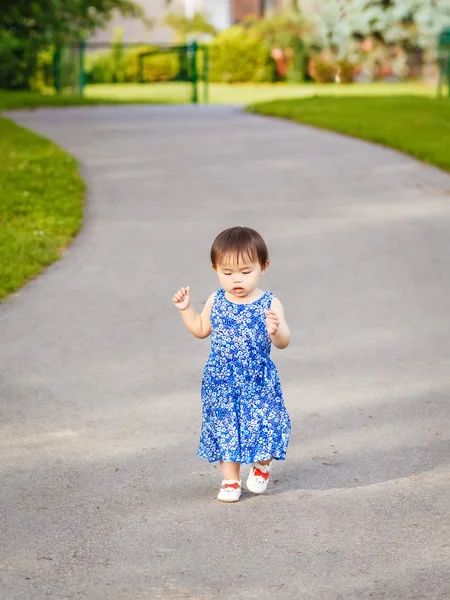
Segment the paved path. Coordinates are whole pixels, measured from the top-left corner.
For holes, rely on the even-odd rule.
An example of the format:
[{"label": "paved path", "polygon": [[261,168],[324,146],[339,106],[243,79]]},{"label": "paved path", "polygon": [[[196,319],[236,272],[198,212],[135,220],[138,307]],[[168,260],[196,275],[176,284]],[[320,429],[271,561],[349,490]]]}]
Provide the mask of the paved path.
[{"label": "paved path", "polygon": [[[79,158],[89,187],[85,228],[65,258],[0,308],[0,432],[1,598],[7,600],[122,599],[357,600],[382,597],[387,600],[450,599],[450,408],[450,177],[396,153],[353,140],[283,122],[244,115],[238,109],[177,107],[111,107],[16,113],[17,121],[54,139]],[[189,284],[198,309],[218,284],[208,264],[209,245],[218,231],[233,224],[249,224],[267,237],[273,263],[264,283],[282,298],[293,333],[292,347],[275,353],[294,427],[287,461],[276,465],[271,491],[261,498],[245,494],[237,506],[216,502],[219,470],[196,457],[200,418],[199,384],[209,342],[190,338],[170,300],[174,289]]]}]

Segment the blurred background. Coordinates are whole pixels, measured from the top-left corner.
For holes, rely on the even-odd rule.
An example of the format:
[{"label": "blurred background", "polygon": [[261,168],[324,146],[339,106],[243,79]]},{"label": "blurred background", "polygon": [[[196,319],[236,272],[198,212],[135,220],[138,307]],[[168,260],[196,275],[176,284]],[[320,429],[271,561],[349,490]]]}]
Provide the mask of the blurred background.
[{"label": "blurred background", "polygon": [[[334,131],[392,147],[450,172],[450,0],[39,0],[2,0],[0,19],[0,110],[36,107],[150,103],[157,104],[201,103],[246,106],[246,110],[268,116],[275,116]],[[0,300],[16,290],[64,253],[64,249],[82,225],[84,185],[74,159],[55,146],[0,115]]]},{"label": "blurred background", "polygon": [[[435,94],[437,87],[442,94],[448,77],[450,38],[450,0],[170,0],[119,0],[88,2],[11,2],[7,1],[0,22],[0,88],[7,90],[28,90],[41,93],[83,94],[88,98],[108,98],[125,101],[164,102],[190,102],[192,98],[191,84],[193,79],[211,84],[208,94],[198,94],[197,100],[229,104],[318,94]],[[193,54],[189,45],[194,42],[206,50]]]}]

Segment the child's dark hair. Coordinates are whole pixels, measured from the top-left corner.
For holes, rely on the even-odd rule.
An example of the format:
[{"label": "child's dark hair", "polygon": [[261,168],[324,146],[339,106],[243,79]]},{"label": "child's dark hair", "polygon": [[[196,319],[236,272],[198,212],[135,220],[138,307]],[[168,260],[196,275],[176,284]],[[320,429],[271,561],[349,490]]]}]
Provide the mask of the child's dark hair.
[{"label": "child's dark hair", "polygon": [[210,256],[213,267],[216,267],[226,255],[234,255],[237,262],[241,259],[254,262],[258,261],[262,268],[266,266],[269,258],[267,247],[261,235],[253,229],[246,227],[236,226],[223,231],[217,236],[212,245]]}]

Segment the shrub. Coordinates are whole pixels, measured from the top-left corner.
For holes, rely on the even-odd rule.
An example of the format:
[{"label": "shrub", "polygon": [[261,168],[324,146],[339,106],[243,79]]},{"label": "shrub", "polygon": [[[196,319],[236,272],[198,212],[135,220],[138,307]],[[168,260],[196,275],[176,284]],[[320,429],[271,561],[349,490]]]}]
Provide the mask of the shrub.
[{"label": "shrub", "polygon": [[[176,78],[179,72],[179,58],[178,54],[172,53],[162,53],[160,54],[150,55],[143,58],[143,67],[142,78],[144,82],[172,81]],[[125,73],[126,81],[135,82],[139,82],[139,53],[154,50],[149,47],[140,47],[127,53],[125,60]]]},{"label": "shrub", "polygon": [[270,51],[266,43],[258,38],[255,33],[238,26],[234,26],[219,34],[210,44],[210,64],[209,73],[211,82],[226,82],[230,83],[241,82],[269,82],[274,81],[276,74],[275,64],[270,55]]},{"label": "shrub", "polygon": [[30,90],[43,92],[47,88],[53,88],[55,83],[54,78],[54,58],[55,48],[51,47],[45,50],[42,50],[37,54],[36,69],[33,75],[29,79],[29,86]]},{"label": "shrub", "polygon": [[[139,82],[139,56],[142,52],[153,51],[153,47],[141,46],[125,52],[118,61],[114,53],[114,48],[110,51],[106,53],[104,52],[87,55],[85,67],[89,83],[137,82]],[[168,81],[174,80],[177,76],[179,71],[179,59],[177,54],[169,54],[164,53],[151,56],[146,56],[143,60],[143,81],[147,82]]]},{"label": "shrub", "polygon": [[85,65],[85,69],[88,81],[92,83],[120,83],[125,82],[125,48],[123,42],[123,30],[120,28],[115,28],[114,35],[109,51],[105,52],[99,52],[92,54],[86,56]]},{"label": "shrub", "polygon": [[331,62],[323,58],[317,59],[311,59],[309,65],[309,72],[312,78],[318,83],[330,83],[336,81],[337,70],[337,66]]},{"label": "shrub", "polygon": [[348,84],[353,82],[354,78],[355,69],[355,65],[351,62],[347,60],[343,59],[336,63],[337,69],[337,76],[340,83]]},{"label": "shrub", "polygon": [[29,89],[29,81],[35,72],[37,65],[37,49],[32,39],[17,39],[12,32],[2,30],[0,33],[0,88],[15,90],[22,90]]},{"label": "shrub", "polygon": [[114,71],[111,59],[110,53],[100,52],[88,53],[85,59],[85,70],[88,83],[110,83],[114,81]]}]

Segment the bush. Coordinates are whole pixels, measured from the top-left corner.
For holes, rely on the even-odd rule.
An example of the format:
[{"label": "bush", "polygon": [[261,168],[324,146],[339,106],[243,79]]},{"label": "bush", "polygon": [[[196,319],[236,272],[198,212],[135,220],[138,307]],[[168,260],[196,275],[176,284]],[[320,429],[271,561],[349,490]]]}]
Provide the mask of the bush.
[{"label": "bush", "polygon": [[18,39],[11,33],[5,30],[0,32],[0,88],[12,90],[25,90],[30,88],[29,81],[36,71],[37,65],[37,49],[32,39]]},{"label": "bush", "polygon": [[113,49],[107,53],[103,52],[99,52],[92,54],[87,54],[85,61],[85,70],[87,77],[88,83],[104,83],[125,82],[125,57],[120,57],[118,61]]},{"label": "bush", "polygon": [[336,63],[337,69],[337,76],[340,83],[348,84],[353,82],[354,78],[355,69],[355,65],[351,62],[347,60],[343,59]]},{"label": "bush", "polygon": [[270,54],[270,50],[264,41],[260,40],[251,30],[247,30],[239,26],[234,26],[219,34],[210,44],[210,64],[209,73],[211,82],[226,82],[230,83],[243,82],[270,82],[275,80],[276,76],[275,64]]},{"label": "bush", "polygon": [[[175,79],[179,72],[179,56],[175,53],[162,53],[160,54],[150,55],[143,58],[143,67],[142,78],[144,82],[150,82],[171,81]],[[128,52],[125,61],[125,73],[126,81],[133,82],[139,82],[139,54],[148,51],[152,51],[152,48],[141,47]]]},{"label": "bush", "polygon": [[[114,48],[106,54],[105,52],[87,55],[86,60],[86,71],[89,83],[139,82],[139,55],[143,52],[154,51],[153,47],[142,46],[125,52],[117,61]],[[179,70],[179,58],[177,54],[162,53],[151,56],[146,56],[143,60],[143,81],[148,82],[169,81],[173,80],[177,77]]]},{"label": "bush", "polygon": [[337,66],[331,62],[322,58],[317,59],[312,59],[309,64],[309,72],[312,78],[318,83],[331,83],[336,81],[337,70]]},{"label": "bush", "polygon": [[36,70],[34,74],[29,80],[29,86],[32,91],[43,91],[47,88],[53,88],[55,84],[54,77],[54,60],[55,48],[51,47],[45,50],[41,50],[37,55]]}]

